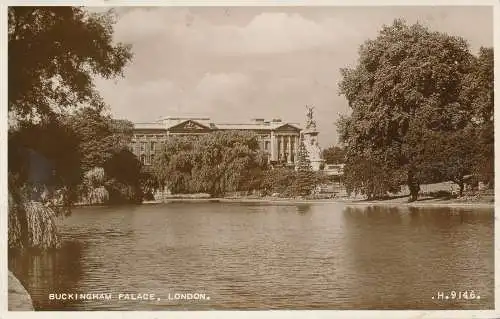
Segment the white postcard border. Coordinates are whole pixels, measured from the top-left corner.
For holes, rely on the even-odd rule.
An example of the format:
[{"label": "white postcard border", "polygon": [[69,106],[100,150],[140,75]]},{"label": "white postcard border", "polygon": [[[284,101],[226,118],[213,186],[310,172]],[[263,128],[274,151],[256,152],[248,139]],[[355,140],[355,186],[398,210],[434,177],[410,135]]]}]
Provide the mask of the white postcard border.
[{"label": "white postcard border", "polygon": [[[0,241],[4,256],[7,257],[7,211],[8,207],[7,176],[7,129],[8,125],[7,88],[7,9],[8,5],[65,5],[111,7],[118,6],[391,6],[395,5],[414,6],[434,6],[438,5],[455,6],[494,6],[494,43],[495,53],[499,49],[500,37],[500,2],[492,0],[424,0],[417,1],[399,0],[378,0],[374,1],[360,0],[315,0],[305,1],[281,0],[199,1],[188,0],[182,1],[163,1],[153,0],[139,1],[135,0],[71,1],[43,0],[31,1],[6,1],[0,5],[0,34],[1,44],[0,49],[2,53],[1,68],[3,75],[0,88],[1,103],[0,118],[2,128],[1,139],[3,152],[0,152],[0,161],[1,193],[0,200],[1,210],[0,227],[2,234]],[[498,267],[500,263],[499,237],[495,231],[495,310],[479,311],[466,310],[454,311],[422,311],[418,310],[398,311],[378,311],[337,310],[304,311],[300,310],[252,311],[91,311],[53,312],[49,311],[33,312],[7,312],[7,286],[7,258],[3,259],[0,268],[0,291],[2,291],[0,300],[1,318],[27,319],[32,318],[113,318],[129,319],[136,318],[232,318],[236,317],[240,319],[251,318],[348,318],[356,319],[369,318],[473,318],[500,318],[500,299],[498,294],[500,285]],[[495,96],[498,92],[500,80],[500,62],[495,58]],[[495,147],[499,146],[499,132],[495,129]],[[495,169],[500,168],[500,157],[496,157],[495,162]],[[495,228],[498,229],[500,222],[495,212]],[[495,184],[500,186],[500,176],[495,175]],[[495,204],[500,203],[499,195],[495,193]],[[495,125],[497,128],[499,119],[495,113]],[[499,105],[499,99],[495,99],[495,110]]]}]

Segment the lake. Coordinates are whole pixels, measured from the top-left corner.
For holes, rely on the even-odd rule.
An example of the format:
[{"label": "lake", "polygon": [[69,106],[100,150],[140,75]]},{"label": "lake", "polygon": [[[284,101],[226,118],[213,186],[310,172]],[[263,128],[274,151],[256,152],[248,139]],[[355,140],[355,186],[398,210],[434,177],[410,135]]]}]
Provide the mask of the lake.
[{"label": "lake", "polygon": [[[134,310],[317,309],[494,309],[494,209],[420,208],[403,208],[348,206],[341,203],[286,204],[198,203],[171,203],[169,204],[103,208],[79,208],[61,222],[60,228],[64,245],[59,251],[41,253],[37,255],[9,255],[9,266],[31,294],[36,310]],[[131,300],[147,297],[154,293],[153,300]],[[456,298],[452,299],[452,291],[456,291]],[[468,291],[466,300],[463,291]]]}]

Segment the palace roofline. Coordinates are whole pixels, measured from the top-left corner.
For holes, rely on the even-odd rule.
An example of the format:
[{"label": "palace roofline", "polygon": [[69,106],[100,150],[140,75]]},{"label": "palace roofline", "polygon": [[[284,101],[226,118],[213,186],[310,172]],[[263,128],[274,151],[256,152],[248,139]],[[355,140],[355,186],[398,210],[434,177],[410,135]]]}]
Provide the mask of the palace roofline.
[{"label": "palace roofline", "polygon": [[197,116],[191,116],[193,117],[187,116],[168,116],[166,117],[162,117],[157,121],[170,120],[202,120],[206,121],[211,119],[209,117]]},{"label": "palace roofline", "polygon": [[242,123],[228,122],[211,122],[209,117],[180,117],[176,116],[174,117],[165,117],[154,122],[141,122],[133,123],[135,129],[139,130],[142,129],[153,129],[168,130],[183,123],[191,121],[215,130],[273,130],[284,126],[289,125],[299,130],[302,130],[300,123],[285,122],[280,119],[265,120],[261,118],[253,119],[251,121]]},{"label": "palace roofline", "polygon": [[148,122],[144,122],[142,123],[133,123],[134,129],[167,129],[167,127],[162,123],[154,122],[146,123]]}]

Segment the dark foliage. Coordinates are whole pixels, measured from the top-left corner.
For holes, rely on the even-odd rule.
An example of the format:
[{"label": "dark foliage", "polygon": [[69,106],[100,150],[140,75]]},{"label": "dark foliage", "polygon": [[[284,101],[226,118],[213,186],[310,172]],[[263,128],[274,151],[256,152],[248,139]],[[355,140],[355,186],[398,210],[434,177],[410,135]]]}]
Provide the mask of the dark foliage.
[{"label": "dark foliage", "polygon": [[322,158],[325,160],[326,164],[340,164],[345,163],[346,159],[346,151],[343,147],[335,146],[331,146],[331,147],[324,149],[322,153]]},{"label": "dark foliage", "polygon": [[97,109],[102,109],[104,104],[93,83],[92,76],[97,75],[108,78],[120,75],[125,65],[132,57],[130,48],[122,44],[113,44],[113,16],[111,12],[105,14],[89,13],[84,8],[72,7],[23,7],[8,7],[8,108],[21,119],[28,120],[38,117],[51,117],[60,110],[66,110],[81,104],[90,105]]},{"label": "dark foliage", "polygon": [[474,162],[483,162],[482,167],[488,167],[488,159],[492,159],[492,152],[488,154],[493,136],[485,138],[484,151],[479,151],[485,161],[477,161],[478,130],[470,125],[483,126],[485,132],[490,132],[483,123],[487,123],[493,114],[492,50],[482,48],[479,59],[471,54],[464,39],[446,34],[431,31],[419,24],[409,26],[397,19],[392,25],[383,27],[376,39],[367,41],[360,47],[358,64],[354,69],[341,69],[340,93],[347,98],[352,114],[339,120],[338,125],[340,140],[346,147],[346,157],[345,180],[347,188],[355,192],[363,193],[369,196],[380,196],[395,189],[404,180],[409,187],[412,201],[416,199],[420,189],[419,185],[437,179],[451,179],[460,185],[465,175],[470,174]]}]

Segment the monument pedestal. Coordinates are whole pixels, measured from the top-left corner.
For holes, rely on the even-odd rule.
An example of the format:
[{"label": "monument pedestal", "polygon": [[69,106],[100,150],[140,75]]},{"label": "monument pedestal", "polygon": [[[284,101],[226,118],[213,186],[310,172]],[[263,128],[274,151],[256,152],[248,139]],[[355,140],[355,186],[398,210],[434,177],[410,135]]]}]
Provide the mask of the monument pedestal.
[{"label": "monument pedestal", "polygon": [[306,106],[307,111],[306,116],[306,126],[305,130],[301,133],[303,137],[304,143],[313,172],[320,170],[324,161],[321,157],[321,149],[318,143],[318,135],[319,133],[316,128],[316,123],[314,119],[313,111],[314,107],[310,106]]},{"label": "monument pedestal", "polygon": [[319,133],[316,129],[306,129],[303,133],[305,146],[308,153],[309,160],[313,171],[319,171],[324,161],[321,157],[321,150],[318,144],[317,137]]}]

